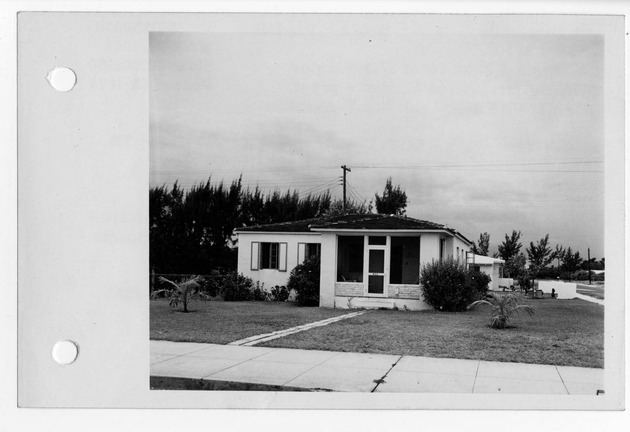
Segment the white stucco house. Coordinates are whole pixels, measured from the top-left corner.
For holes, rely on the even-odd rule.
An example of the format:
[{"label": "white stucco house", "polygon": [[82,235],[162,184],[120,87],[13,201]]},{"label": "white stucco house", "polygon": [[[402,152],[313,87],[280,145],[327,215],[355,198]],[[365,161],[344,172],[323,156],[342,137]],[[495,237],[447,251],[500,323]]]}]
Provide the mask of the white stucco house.
[{"label": "white stucco house", "polygon": [[341,308],[394,308],[416,310],[431,308],[422,299],[419,278],[420,269],[423,264],[448,257],[465,261],[471,256],[472,243],[456,230],[436,223],[395,215],[362,214],[331,217],[241,228],[234,231],[238,236],[238,271],[263,284],[267,290],[276,285],[286,285],[291,270],[312,254],[321,254],[320,307]]},{"label": "white stucco house", "polygon": [[501,269],[505,263],[504,260],[497,258],[474,254],[472,257],[472,263],[470,259],[469,260],[470,265],[478,271],[488,274],[492,278],[488,289],[495,291],[499,290],[501,285],[507,284],[506,288],[509,288],[513,284],[512,279],[501,279],[502,273]]}]

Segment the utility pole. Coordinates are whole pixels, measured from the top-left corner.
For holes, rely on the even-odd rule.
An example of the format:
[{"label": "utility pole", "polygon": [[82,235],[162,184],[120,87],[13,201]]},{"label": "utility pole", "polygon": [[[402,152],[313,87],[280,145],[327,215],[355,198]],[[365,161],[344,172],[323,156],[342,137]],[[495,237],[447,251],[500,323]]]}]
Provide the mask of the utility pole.
[{"label": "utility pole", "polygon": [[588,253],[588,269],[589,285],[591,285],[591,265],[590,252],[590,248],[587,249]]},{"label": "utility pole", "polygon": [[341,167],[343,171],[343,208],[344,214],[346,211],[346,172],[351,172],[351,169],[346,167],[346,165],[341,166]]}]

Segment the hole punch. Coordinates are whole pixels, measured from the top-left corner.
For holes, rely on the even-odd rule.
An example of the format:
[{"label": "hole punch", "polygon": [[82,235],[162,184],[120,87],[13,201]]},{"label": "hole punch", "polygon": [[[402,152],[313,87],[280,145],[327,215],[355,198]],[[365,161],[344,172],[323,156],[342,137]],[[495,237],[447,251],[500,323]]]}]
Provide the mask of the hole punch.
[{"label": "hole punch", "polygon": [[62,340],[57,342],[54,346],[52,350],[52,358],[60,365],[68,365],[73,363],[77,359],[79,351],[78,346],[75,342],[68,340]]},{"label": "hole punch", "polygon": [[67,92],[73,89],[77,81],[77,77],[75,73],[72,69],[65,67],[56,67],[50,71],[46,77],[47,80],[53,89],[62,92]]}]

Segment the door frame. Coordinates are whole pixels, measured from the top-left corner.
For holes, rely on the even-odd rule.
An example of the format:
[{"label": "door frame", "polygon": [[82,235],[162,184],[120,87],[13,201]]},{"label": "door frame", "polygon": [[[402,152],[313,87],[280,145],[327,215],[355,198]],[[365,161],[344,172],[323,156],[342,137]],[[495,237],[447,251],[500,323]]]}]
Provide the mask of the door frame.
[{"label": "door frame", "polygon": [[[388,288],[390,276],[389,275],[390,248],[391,240],[391,236],[376,233],[372,233],[364,236],[364,296],[369,297],[387,298],[388,294]],[[383,267],[383,273],[372,273],[372,275],[383,275],[383,293],[369,293],[369,278],[370,274],[369,269],[369,258],[370,250],[384,250],[383,259],[384,260]],[[386,241],[385,245],[369,245],[369,237],[385,237]]]}]

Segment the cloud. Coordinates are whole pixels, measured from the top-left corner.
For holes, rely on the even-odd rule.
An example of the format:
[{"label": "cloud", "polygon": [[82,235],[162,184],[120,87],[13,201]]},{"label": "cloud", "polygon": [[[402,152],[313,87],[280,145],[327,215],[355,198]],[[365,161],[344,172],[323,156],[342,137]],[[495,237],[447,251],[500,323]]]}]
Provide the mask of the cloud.
[{"label": "cloud", "polygon": [[176,178],[185,186],[208,178],[230,181],[242,173],[245,184],[272,188],[323,191],[329,187],[339,197],[340,165],[347,164],[353,171],[347,175],[352,195],[368,199],[381,192],[389,175],[408,192],[408,215],[451,225],[472,238],[487,230],[495,247],[506,231],[522,230],[525,242],[538,239],[549,232],[553,241],[581,249],[591,246],[603,250],[603,173],[554,173],[566,169],[601,169],[601,165],[513,165],[539,162],[596,161],[603,159],[603,39],[596,35],[415,35],[392,32],[368,45],[364,35],[346,34],[160,34],[150,39],[151,123],[151,184],[172,183]]}]

